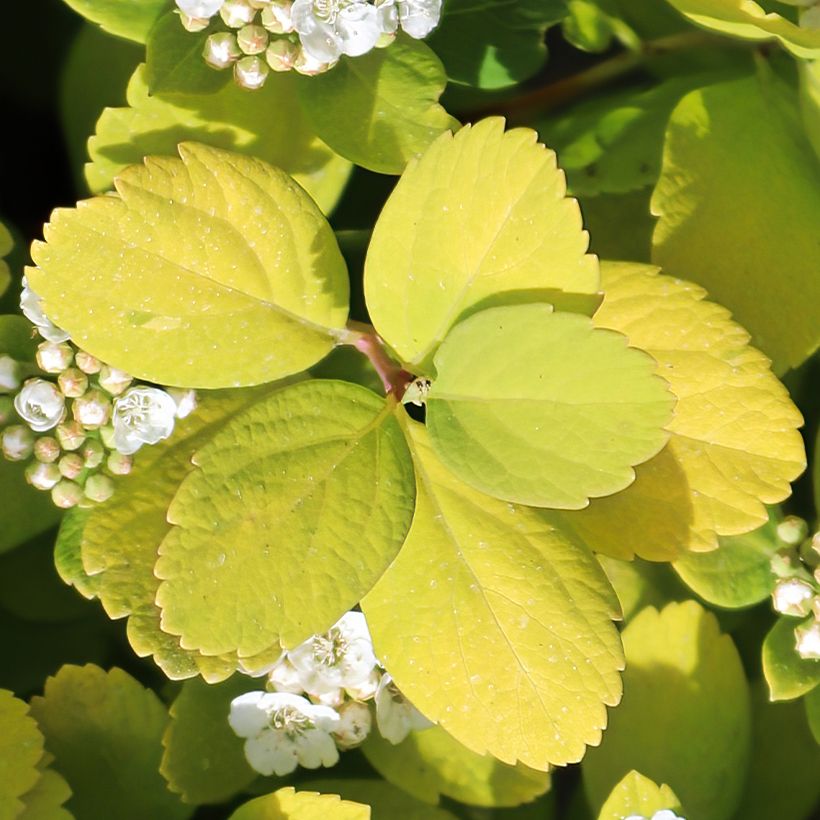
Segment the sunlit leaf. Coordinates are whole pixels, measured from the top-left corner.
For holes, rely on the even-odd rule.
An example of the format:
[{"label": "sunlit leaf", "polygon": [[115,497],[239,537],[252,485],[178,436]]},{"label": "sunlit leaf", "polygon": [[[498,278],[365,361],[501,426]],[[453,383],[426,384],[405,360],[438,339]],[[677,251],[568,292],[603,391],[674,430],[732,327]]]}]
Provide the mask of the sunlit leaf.
[{"label": "sunlit leaf", "polygon": [[268,795],[251,800],[231,814],[229,820],[371,820],[371,811],[369,806],[342,800],[338,795],[324,794],[307,791],[296,792],[293,787],[286,787]]},{"label": "sunlit leaf", "polygon": [[820,664],[817,660],[801,658],[796,649],[795,629],[806,623],[811,623],[811,617],[801,624],[800,619],[785,616],[778,618],[775,624],[766,636],[762,647],[763,673],[769,687],[771,701],[790,700],[801,696],[815,689],[820,683]]},{"label": "sunlit leaf", "polygon": [[[145,43],[150,30],[169,5],[169,0],[64,0],[70,7],[89,20],[97,24],[106,32],[140,43]],[[182,29],[178,19],[176,24]]]},{"label": "sunlit leaf", "polygon": [[645,561],[638,558],[630,561],[611,558],[600,553],[597,557],[616,593],[621,606],[624,619],[627,623],[645,607],[652,606],[661,610],[668,602],[683,600],[690,596],[686,587],[671,569],[669,564]]},{"label": "sunlit leaf", "polygon": [[664,809],[680,812],[680,804],[672,790],[664,784],[659,786],[633,769],[614,788],[601,809],[598,820],[621,820],[625,817],[635,815],[650,817],[656,812]]},{"label": "sunlit leaf", "polygon": [[0,689],[0,818],[16,818],[23,810],[25,804],[21,797],[35,785],[40,777],[38,764],[43,755],[43,736],[38,729],[36,721],[28,714],[29,708],[24,701],[15,698],[12,692]]},{"label": "sunlit leaf", "polygon": [[40,776],[34,787],[21,798],[25,806],[24,810],[16,816],[16,820],[73,820],[73,816],[63,806],[71,794],[71,790],[64,778],[54,770],[50,768],[43,768]]},{"label": "sunlit leaf", "polygon": [[420,802],[403,791],[382,780],[370,780],[345,778],[336,780],[310,780],[302,784],[302,788],[313,790],[323,793],[339,794],[343,799],[370,805],[373,820],[455,820],[455,816],[445,809]]}]

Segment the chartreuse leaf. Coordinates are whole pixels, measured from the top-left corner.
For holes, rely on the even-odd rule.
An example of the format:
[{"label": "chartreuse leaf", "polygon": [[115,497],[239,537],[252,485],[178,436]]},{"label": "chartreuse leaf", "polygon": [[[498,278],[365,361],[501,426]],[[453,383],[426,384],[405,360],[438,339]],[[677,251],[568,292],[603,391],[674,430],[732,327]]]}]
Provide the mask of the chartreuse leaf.
[{"label": "chartreuse leaf", "polygon": [[670,564],[645,561],[637,558],[629,561],[612,558],[599,553],[597,557],[616,593],[621,606],[624,620],[628,623],[632,617],[646,607],[651,606],[660,609],[671,601],[686,599],[690,596],[686,587],[670,568]]},{"label": "chartreuse leaf", "polygon": [[448,0],[443,7],[440,25],[428,39],[429,44],[443,62],[449,79],[454,82],[486,89],[503,88],[522,81],[537,73],[546,60],[547,52],[544,41],[547,29],[561,20],[567,13],[565,0]]},{"label": "chartreuse leaf", "polygon": [[208,684],[198,679],[186,681],[170,708],[171,719],[163,738],[164,751],[160,770],[171,790],[180,794],[185,802],[191,804],[220,803],[232,797],[251,783],[258,775],[247,763],[243,749],[243,740],[234,733],[227,721],[231,700],[246,692],[260,688],[260,680],[242,675],[235,675],[219,685]]},{"label": "chartreuse leaf", "polygon": [[335,152],[357,164],[379,173],[400,174],[411,158],[423,152],[442,132],[458,128],[458,124],[438,102],[446,83],[444,68],[429,46],[402,33],[389,48],[373,50],[365,55],[354,58],[344,57],[334,69],[318,76],[303,79],[300,84],[300,98],[309,119],[319,135]]},{"label": "chartreuse leaf", "polygon": [[[158,19],[170,4],[169,0],[64,0],[71,8],[89,20],[97,24],[106,32],[140,43],[145,43],[151,29]],[[178,19],[177,24],[181,28]]]},{"label": "chartreuse leaf", "polygon": [[650,779],[633,770],[626,775],[614,788],[601,809],[597,820],[621,820],[625,817],[635,815],[650,817],[656,812],[665,809],[680,812],[681,806],[673,791],[665,784],[658,786]]},{"label": "chartreuse leaf", "polygon": [[[230,419],[281,386],[273,385],[252,390],[232,391],[201,395],[197,411],[177,423],[173,437],[141,452],[131,474],[119,480],[118,490],[106,504],[86,511],[72,511],[64,520],[56,546],[57,566],[63,578],[87,597],[98,597],[110,618],[128,617],[128,637],[135,652],[141,656],[151,655],[170,679],[181,679],[200,674],[208,681],[224,680],[236,670],[238,661],[235,655],[207,657],[180,647],[179,640],[160,629],[160,611],[155,602],[159,581],[154,574],[160,544],[170,529],[166,516],[168,508],[182,480],[192,469],[191,456],[210,440]],[[279,653],[278,647],[269,661],[275,660]]]},{"label": "chartreuse leaf", "polygon": [[813,816],[812,811],[820,797],[820,779],[816,776],[820,768],[820,751],[807,727],[802,705],[798,702],[769,703],[765,685],[761,680],[752,687],[752,750],[744,794],[735,816],[739,820],[803,820]]},{"label": "chartreuse leaf", "polygon": [[810,730],[817,744],[820,745],[820,684],[806,695],[804,699],[806,714]]},{"label": "chartreuse leaf", "polygon": [[819,160],[820,158],[820,58],[810,61],[802,61],[798,63],[798,70],[800,83],[799,90],[800,109],[807,137]]},{"label": "chartreuse leaf", "polygon": [[594,310],[599,283],[598,260],[587,253],[588,235],[583,231],[578,203],[565,197],[565,178],[556,165],[555,154],[536,142],[535,131],[518,128],[504,133],[504,120],[491,117],[451,135],[442,135],[417,163],[412,164],[402,176],[378,219],[368,251],[365,269],[365,292],[369,312],[380,334],[415,372],[430,369],[435,349],[464,312],[501,297],[522,301],[554,301],[564,293],[586,295],[588,311]]},{"label": "chartreuse leaf", "polygon": [[16,818],[23,810],[26,803],[20,798],[36,784],[40,777],[38,765],[43,755],[44,747],[43,735],[38,729],[36,721],[29,715],[29,708],[25,702],[14,697],[13,693],[0,688],[0,818]]},{"label": "chartreuse leaf", "polygon": [[322,779],[306,781],[300,787],[324,793],[338,794],[345,800],[368,804],[371,808],[373,820],[455,820],[455,816],[443,808],[435,807],[417,800],[406,792],[382,780],[347,779],[331,780]]},{"label": "chartreuse leaf", "polygon": [[6,227],[0,221],[0,295],[4,294],[10,283],[11,277],[8,265],[2,258],[8,255],[12,249],[14,244],[12,236]]},{"label": "chartreuse leaf", "polygon": [[690,553],[682,556],[672,565],[687,585],[708,603],[727,608],[739,608],[751,606],[768,598],[772,591],[776,579],[771,569],[771,559],[780,547],[776,532],[777,526],[775,519],[771,518],[763,527],[743,535],[719,539],[718,549],[705,553]]},{"label": "chartreuse leaf", "polygon": [[[362,603],[378,654],[404,694],[427,716],[475,754],[489,754],[510,765],[520,762],[537,770],[581,759],[586,745],[599,742],[606,719],[605,705],[615,705],[620,697],[621,648],[611,618],[618,610],[617,600],[597,562],[571,532],[555,526],[544,514],[485,496],[457,480],[436,458],[423,425],[406,421],[417,477],[417,506],[411,530],[398,557]],[[412,608],[395,605],[410,595]]]},{"label": "chartreuse leaf", "polygon": [[731,36],[756,41],[777,41],[797,57],[810,59],[820,56],[820,28],[803,28],[774,12],[768,12],[758,3],[753,0],[667,0],[671,5],[699,26]]},{"label": "chartreuse leaf", "polygon": [[168,521],[175,525],[163,540],[154,573],[162,580],[155,600],[162,609],[162,630],[181,637],[182,646],[210,655],[236,652],[242,660],[272,649],[295,646],[313,634],[324,632],[371,588],[397,554],[410,525],[414,504],[413,467],[401,430],[391,412],[394,406],[363,387],[344,382],[315,380],[289,386],[259,402],[229,422],[193,456],[196,469],[185,478],[168,511]]},{"label": "chartreuse leaf", "polygon": [[765,638],[762,651],[763,673],[768,684],[771,701],[790,700],[801,696],[815,689],[820,683],[820,661],[800,658],[796,650],[795,628],[811,622],[811,616],[803,622],[796,618],[780,616]]},{"label": "chartreuse leaf", "polygon": [[533,800],[548,791],[551,777],[545,772],[534,770],[520,763],[513,767],[488,755],[479,755],[461,744],[439,726],[419,732],[412,732],[400,745],[393,745],[377,732],[372,732],[362,749],[369,762],[385,779],[423,801],[436,805],[443,795],[466,804],[490,807],[513,807]]},{"label": "chartreuse leaf", "polygon": [[768,359],[748,344],[748,334],[730,319],[729,311],[705,299],[707,293],[695,285],[658,274],[657,269],[645,265],[609,263],[603,267],[604,301],[593,320],[597,326],[625,332],[631,344],[653,355],[677,399],[669,443],[656,457],[637,468],[636,482],[617,495],[594,501],[587,510],[567,514],[566,520],[595,550],[614,557],[629,558],[634,554],[653,560],[672,560],[687,550],[706,551],[718,547],[718,535],[736,535],[753,530],[769,520],[765,504],[777,504],[790,494],[789,483],[805,469],[805,450],[798,430],[803,420],[784,388],[770,371]]},{"label": "chartreuse leaf", "polygon": [[145,78],[145,66],[140,66],[131,78],[127,94],[128,108],[106,108],[97,124],[96,133],[88,142],[91,161],[86,167],[86,175],[92,191],[101,192],[110,188],[115,177],[128,165],[141,162],[144,155],[176,155],[177,144],[189,140],[201,141],[210,145],[249,154],[279,167],[293,176],[325,212],[332,210],[349,176],[350,163],[333,153],[316,135],[308,124],[296,98],[294,77],[274,73],[262,89],[251,95],[231,83],[212,94],[179,93],[149,96]]},{"label": "chartreuse leaf", "polygon": [[[816,215],[820,209],[820,167],[799,121],[794,92],[784,83],[765,76],[715,85],[689,93],[673,111],[667,131],[661,176],[652,198],[652,211],[660,217],[655,229],[653,259],[671,275],[688,278],[707,288],[712,297],[729,308],[763,351],[772,358],[775,372],[781,373],[805,360],[820,345],[820,326],[817,322],[815,306],[820,302],[820,247],[816,241]],[[755,208],[738,208],[737,203],[755,201]],[[754,237],[766,235],[766,242],[753,242]]]},{"label": "chartreuse leaf", "polygon": [[435,355],[436,376],[427,400],[427,424],[434,449],[445,465],[470,486],[497,498],[539,507],[582,509],[594,498],[617,492],[631,484],[635,476],[633,467],[659,453],[669,438],[664,426],[670,422],[674,400],[664,381],[655,374],[656,364],[648,354],[628,347],[624,335],[595,328],[591,319],[576,313],[556,313],[549,304],[534,304],[492,308],[473,315],[453,328]]},{"label": "chartreuse leaf", "polygon": [[731,638],[721,634],[716,618],[693,601],[670,604],[660,612],[649,607],[636,616],[623,632],[626,666],[623,703],[610,714],[610,723],[600,748],[590,749],[583,763],[584,787],[594,807],[601,807],[616,784],[633,768],[658,783],[667,783],[693,818],[704,820],[727,820],[732,817],[742,793],[749,750],[750,731],[749,692],[741,662]]},{"label": "chartreuse leaf", "polygon": [[271,794],[254,799],[246,803],[230,815],[229,820],[371,820],[371,811],[369,806],[342,800],[338,795],[324,794],[307,791],[296,792],[293,787],[285,787]]},{"label": "chartreuse leaf", "polygon": [[592,52],[601,52],[610,47],[614,36],[622,42],[633,48],[639,46],[637,35],[618,16],[617,0],[567,0],[568,14],[562,25],[562,34],[569,43],[579,49]]},{"label": "chartreuse leaf", "polygon": [[42,764],[40,777],[34,787],[21,798],[25,807],[21,814],[16,815],[16,820],[73,820],[73,816],[62,805],[71,797],[71,790],[64,778],[54,770],[50,768],[44,768]]},{"label": "chartreuse leaf", "polygon": [[149,817],[174,819],[188,817],[193,809],[181,804],[176,796],[169,792],[158,770],[162,751],[161,738],[168,720],[166,709],[157,696],[120,669],[113,669],[107,673],[95,665],[77,666],[67,665],[46,681],[44,696],[32,698],[31,711],[44,735],[48,751],[55,756],[54,767],[67,780],[73,794],[66,807],[79,818],[116,817],[125,820],[144,820]]},{"label": "chartreuse leaf", "polygon": [[344,326],[347,317],[348,285],[345,266],[331,228],[309,196],[282,171],[255,159],[187,142],[179,147],[182,159],[152,158],[123,172],[116,181],[118,196],[104,196],[83,202],[75,209],[57,209],[45,229],[46,242],[35,242],[31,253],[38,267],[28,269],[30,284],[44,299],[46,313],[82,347],[103,360],[149,381],[199,387],[239,386],[269,381],[306,369],[334,347],[334,333]]}]

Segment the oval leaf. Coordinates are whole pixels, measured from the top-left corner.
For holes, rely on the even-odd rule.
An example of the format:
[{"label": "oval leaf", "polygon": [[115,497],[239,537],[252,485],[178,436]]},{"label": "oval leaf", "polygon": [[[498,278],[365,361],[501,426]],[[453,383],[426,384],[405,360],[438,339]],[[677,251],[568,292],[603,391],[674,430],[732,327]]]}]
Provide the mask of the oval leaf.
[{"label": "oval leaf", "polygon": [[348,284],[345,265],[329,225],[308,195],[284,172],[257,160],[192,143],[178,146],[182,159],[147,158],[144,166],[130,167],[115,182],[119,196],[105,196],[83,202],[75,209],[58,209],[45,229],[46,243],[36,242],[31,251],[38,268],[27,270],[32,288],[44,298],[45,311],[82,349],[145,380],[174,385],[208,387],[254,385],[304,370],[325,356],[334,346],[333,332],[343,327],[347,318]]},{"label": "oval leaf", "polygon": [[[435,457],[423,426],[407,421],[418,483],[416,511],[408,538],[397,559],[362,603],[378,654],[403,693],[425,714],[477,755],[489,754],[513,766],[518,761],[537,770],[581,759],[586,745],[598,743],[606,720],[606,705],[615,705],[620,697],[621,653],[618,636],[610,619],[618,610],[617,601],[598,563],[570,532],[558,530],[539,513],[486,497],[458,481]],[[395,605],[410,594],[412,608]]]},{"label": "oval leaf", "polygon": [[427,422],[433,446],[445,465],[470,486],[497,498],[538,507],[581,509],[593,498],[615,493],[631,484],[636,474],[632,467],[656,455],[669,439],[664,427],[671,420],[673,399],[664,381],[655,375],[655,363],[647,354],[627,347],[627,339],[619,334],[595,329],[590,319],[579,314],[555,313],[549,304],[492,308],[474,315],[457,325],[443,342],[434,359],[437,373],[427,400]]},{"label": "oval leaf", "polygon": [[789,700],[799,697],[813,690],[820,685],[820,661],[812,659],[802,659],[796,650],[796,642],[795,629],[812,621],[811,616],[803,622],[796,618],[786,617],[779,617],[765,638],[762,650],[763,673],[769,687],[771,701]]},{"label": "oval leaf", "polygon": [[527,302],[543,292],[595,295],[599,286],[598,259],[586,253],[588,244],[577,202],[566,198],[565,175],[557,168],[555,154],[538,143],[535,131],[517,128],[505,133],[503,119],[489,118],[454,135],[442,135],[418,162],[409,166],[388,200],[376,224],[365,264],[365,291],[368,310],[379,333],[414,371],[429,369],[435,349],[464,312],[502,296]]},{"label": "oval leaf", "polygon": [[414,496],[412,464],[401,432],[391,413],[391,405],[364,388],[344,382],[312,381],[286,387],[231,421],[193,456],[196,468],[183,482],[168,511],[168,521],[175,525],[162,542],[155,573],[163,581],[157,593],[164,631],[181,636],[182,646],[211,655],[236,651],[241,659],[279,646],[291,648],[316,633],[323,633],[373,586],[401,548],[413,514]]},{"label": "oval leaf", "polygon": [[637,815],[649,818],[656,812],[664,810],[680,811],[680,804],[672,790],[664,784],[659,787],[650,779],[633,770],[622,779],[613,790],[600,811],[598,820],[623,820],[624,817]]}]

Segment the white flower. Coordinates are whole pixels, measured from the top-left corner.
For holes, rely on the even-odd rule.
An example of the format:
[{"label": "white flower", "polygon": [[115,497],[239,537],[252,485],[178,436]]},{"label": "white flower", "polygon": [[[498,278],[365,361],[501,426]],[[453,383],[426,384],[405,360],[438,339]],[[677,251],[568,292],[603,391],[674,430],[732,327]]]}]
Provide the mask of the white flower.
[{"label": "white flower", "polygon": [[19,372],[19,365],[15,360],[5,354],[0,357],[0,393],[17,391],[20,385]]},{"label": "white flower", "polygon": [[65,399],[55,385],[41,379],[32,379],[27,381],[14,400],[15,409],[21,418],[26,421],[31,429],[36,432],[43,432],[54,428],[61,422],[65,415]]},{"label": "white flower", "polygon": [[642,815],[631,815],[623,819],[625,820],[685,820],[685,818],[679,817],[675,813],[674,811],[668,809],[664,809],[655,812],[650,819]]},{"label": "white flower", "polygon": [[333,63],[342,55],[359,56],[372,50],[384,32],[380,25],[380,16],[375,6],[363,0],[295,0],[290,14],[294,28],[299,34],[303,48],[308,55],[320,63]]},{"label": "white flower", "polygon": [[23,286],[20,301],[20,307],[23,313],[30,322],[36,326],[41,336],[49,341],[57,343],[68,341],[70,337],[68,333],[55,326],[45,315],[42,309],[42,301],[38,295],[28,287],[27,278],[23,277],[22,282]]},{"label": "white flower", "polygon": [[305,692],[327,702],[339,702],[342,689],[357,689],[369,683],[377,663],[365,617],[361,612],[348,612],[325,634],[315,635],[296,648],[287,652],[288,659],[298,673]]},{"label": "white flower", "polygon": [[442,7],[442,0],[382,0],[377,6],[381,24],[385,33],[394,33],[399,25],[410,36],[416,39],[422,39],[429,35],[438,24],[440,20]]},{"label": "white flower", "polygon": [[190,389],[186,390],[175,388],[170,388],[166,390],[176,404],[176,419],[183,419],[190,415],[198,406],[197,394],[195,390]]},{"label": "white flower", "polygon": [[362,744],[372,730],[372,717],[370,708],[366,704],[355,701],[348,701],[339,708],[340,723],[333,733],[338,746],[343,749],[349,749]]},{"label": "white flower", "polygon": [[129,389],[115,401],[112,421],[114,432],[112,445],[122,455],[130,455],[137,451],[143,444],[154,444],[169,437],[174,429],[177,406],[172,397],[163,390],[151,387],[135,387]]},{"label": "white flower", "polygon": [[295,669],[288,659],[283,656],[269,674],[269,681],[275,691],[296,694],[301,694],[304,692],[299,671]]},{"label": "white flower", "polygon": [[332,766],[339,760],[338,750],[331,734],[340,724],[339,715],[329,707],[314,705],[304,698],[293,694],[255,691],[242,695],[232,701],[230,710],[229,723],[235,733],[245,739],[245,755],[252,768],[262,774],[282,776],[293,772],[298,765],[313,769],[323,766]]},{"label": "white flower", "polygon": [[426,718],[405,698],[394,684],[391,675],[384,673],[375,696],[377,726],[382,736],[390,742],[397,745],[403,741],[411,731],[419,731],[435,725]]},{"label": "white flower", "polygon": [[820,621],[815,620],[811,623],[795,629],[796,644],[795,646],[798,654],[805,660],[820,660]]},{"label": "white flower", "polygon": [[808,583],[798,578],[779,579],[772,594],[774,609],[783,615],[803,617],[809,613],[814,592],[813,587]]},{"label": "white flower", "polygon": [[210,18],[219,12],[225,0],[176,0],[177,7],[184,13],[190,17],[195,18]]}]

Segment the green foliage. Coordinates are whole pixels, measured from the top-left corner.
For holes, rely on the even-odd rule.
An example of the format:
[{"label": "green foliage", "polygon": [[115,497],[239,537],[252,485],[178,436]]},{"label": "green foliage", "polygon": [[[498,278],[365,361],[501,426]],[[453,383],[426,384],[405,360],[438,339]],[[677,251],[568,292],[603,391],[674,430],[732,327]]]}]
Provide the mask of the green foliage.
[{"label": "green foliage", "polygon": [[97,24],[106,32],[139,43],[145,43],[149,33],[156,22],[169,5],[169,0],[116,0],[64,0],[71,8],[89,20]]},{"label": "green foliage", "polygon": [[0,221],[0,295],[2,295],[9,286],[11,279],[10,272],[7,263],[1,258],[7,256],[12,249],[14,244],[12,236],[6,227]]},{"label": "green foliage", "polygon": [[21,797],[34,786],[39,776],[37,765],[43,755],[43,736],[38,730],[36,722],[28,714],[28,705],[13,696],[11,692],[0,690],[0,715],[4,729],[0,738],[0,817],[11,818],[18,816],[25,806]]},{"label": "green foliage", "polygon": [[338,794],[345,800],[369,804],[372,811],[372,820],[391,820],[399,817],[403,820],[455,820],[455,816],[448,811],[419,801],[387,782],[379,780],[347,779],[341,780],[309,780],[304,787],[324,793]]},{"label": "green foliage", "polygon": [[803,659],[797,654],[794,630],[802,624],[799,619],[788,617],[780,617],[768,633],[763,644],[763,672],[769,688],[770,699],[774,701],[789,700],[799,697],[810,692],[820,684],[820,664],[815,660]]},{"label": "green foliage", "polygon": [[297,791],[290,787],[286,787],[266,796],[257,798],[246,803],[230,815],[229,820],[326,820],[329,816],[336,820],[369,820],[371,813],[368,806],[348,801],[341,801],[338,795],[324,794],[307,791]]},{"label": "green foliage", "polygon": [[620,820],[629,815],[651,816],[654,812],[664,810],[681,811],[679,802],[670,788],[666,784],[659,786],[633,769],[615,787],[601,809],[598,820]]},{"label": "green foliage", "polygon": [[811,733],[818,746],[820,746],[820,685],[806,695],[804,699],[806,714]]}]

